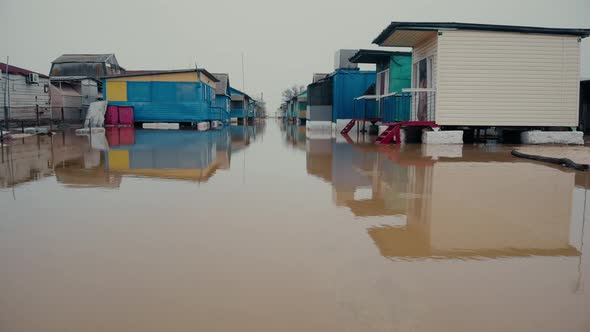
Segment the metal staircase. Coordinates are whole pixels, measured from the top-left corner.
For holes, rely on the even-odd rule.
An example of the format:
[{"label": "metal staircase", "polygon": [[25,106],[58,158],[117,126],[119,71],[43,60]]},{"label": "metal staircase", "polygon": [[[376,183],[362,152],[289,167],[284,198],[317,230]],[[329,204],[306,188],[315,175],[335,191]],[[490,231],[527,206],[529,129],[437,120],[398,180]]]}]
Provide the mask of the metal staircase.
[{"label": "metal staircase", "polygon": [[352,129],[356,123],[356,120],[354,119],[352,119],[344,128],[341,132],[341,134],[348,134]]},{"label": "metal staircase", "polygon": [[396,142],[399,142],[400,138],[399,136],[401,124],[392,124],[394,125],[389,125],[388,128],[379,135],[375,142],[377,144],[389,144],[395,139]]}]

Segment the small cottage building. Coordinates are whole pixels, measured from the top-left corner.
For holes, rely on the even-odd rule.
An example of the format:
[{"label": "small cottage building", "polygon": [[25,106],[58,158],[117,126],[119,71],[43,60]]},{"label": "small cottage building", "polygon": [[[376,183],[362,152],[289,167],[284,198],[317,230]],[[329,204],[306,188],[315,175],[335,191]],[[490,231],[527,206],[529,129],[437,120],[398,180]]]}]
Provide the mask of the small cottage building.
[{"label": "small cottage building", "polygon": [[47,119],[51,118],[50,105],[49,82],[49,77],[43,74],[19,67],[0,63],[0,106],[2,109],[0,112],[0,120],[28,120]]},{"label": "small cottage building", "polygon": [[212,110],[215,103],[217,78],[204,69],[189,69],[187,70],[172,70],[110,76],[103,78],[104,94],[109,106],[125,106],[133,108],[134,121],[142,123],[147,122],[168,122],[189,124],[204,121],[223,120],[219,113]]},{"label": "small cottage building", "polygon": [[231,121],[241,123],[246,119],[248,121],[253,118],[254,114],[254,100],[246,93],[236,89],[230,87],[231,96],[230,113]]},{"label": "small cottage building", "polygon": [[438,126],[503,127],[517,127],[536,128],[553,127],[572,128],[578,125],[580,58],[580,40],[590,35],[590,29],[566,29],[460,23],[392,22],[373,42],[381,46],[412,47],[412,88],[404,91],[412,93],[412,107],[411,120],[435,122]]}]

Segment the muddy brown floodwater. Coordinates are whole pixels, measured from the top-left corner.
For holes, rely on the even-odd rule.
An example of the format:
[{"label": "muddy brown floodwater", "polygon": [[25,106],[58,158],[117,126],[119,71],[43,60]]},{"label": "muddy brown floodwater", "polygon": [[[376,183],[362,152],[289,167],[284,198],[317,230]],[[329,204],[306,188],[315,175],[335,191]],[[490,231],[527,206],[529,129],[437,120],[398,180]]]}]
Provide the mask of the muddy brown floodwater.
[{"label": "muddy brown floodwater", "polygon": [[92,139],[60,133],[52,137],[35,137],[19,140],[2,149],[0,169],[0,330],[4,332],[267,331],[564,331],[590,332],[590,298],[589,177],[584,173],[513,158],[509,146],[494,145],[378,147],[362,139],[314,133],[306,137],[305,130],[270,120],[265,124],[206,132],[115,129]]}]

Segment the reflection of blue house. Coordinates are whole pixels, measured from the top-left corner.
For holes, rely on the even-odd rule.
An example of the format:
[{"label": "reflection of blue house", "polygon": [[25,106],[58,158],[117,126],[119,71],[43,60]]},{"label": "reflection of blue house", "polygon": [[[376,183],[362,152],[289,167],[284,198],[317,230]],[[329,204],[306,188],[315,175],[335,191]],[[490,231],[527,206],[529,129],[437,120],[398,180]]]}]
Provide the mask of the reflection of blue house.
[{"label": "reflection of blue house", "polygon": [[196,181],[206,181],[214,174],[217,169],[229,169],[230,153],[231,146],[230,142],[229,127],[224,127],[219,130],[202,132],[184,131],[136,130],[134,144],[120,147],[112,147],[108,152],[107,167],[111,172],[140,176],[176,179]]},{"label": "reflection of blue house", "polygon": [[244,118],[253,118],[254,114],[255,102],[250,96],[245,93],[234,88],[230,87],[231,97],[231,108],[230,117],[239,121],[243,121]]},{"label": "reflection of blue house", "polygon": [[231,89],[230,88],[229,75],[221,73],[216,73],[212,75],[217,78],[218,82],[216,84],[216,96],[213,107],[215,111],[219,111],[222,116],[222,121],[229,122],[230,118]]}]

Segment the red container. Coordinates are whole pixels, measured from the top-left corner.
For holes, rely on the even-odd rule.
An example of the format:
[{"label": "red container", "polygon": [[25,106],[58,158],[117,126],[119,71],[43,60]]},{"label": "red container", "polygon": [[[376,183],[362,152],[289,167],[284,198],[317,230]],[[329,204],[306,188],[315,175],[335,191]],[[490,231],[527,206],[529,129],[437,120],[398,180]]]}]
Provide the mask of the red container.
[{"label": "red container", "polygon": [[134,143],[134,128],[132,127],[120,127],[119,130],[119,141],[120,145],[133,145]]},{"label": "red container", "polygon": [[118,125],[119,123],[119,117],[118,106],[109,105],[107,108],[105,116],[105,125]]},{"label": "red container", "polygon": [[119,106],[118,110],[119,112],[119,124],[126,125],[133,125],[134,121],[134,111],[133,107],[129,106]]},{"label": "red container", "polygon": [[107,127],[109,128],[105,128],[107,140],[110,147],[118,146],[120,145],[120,141],[119,128],[115,127]]}]

